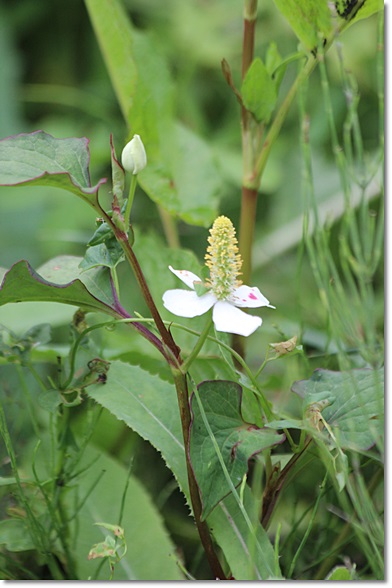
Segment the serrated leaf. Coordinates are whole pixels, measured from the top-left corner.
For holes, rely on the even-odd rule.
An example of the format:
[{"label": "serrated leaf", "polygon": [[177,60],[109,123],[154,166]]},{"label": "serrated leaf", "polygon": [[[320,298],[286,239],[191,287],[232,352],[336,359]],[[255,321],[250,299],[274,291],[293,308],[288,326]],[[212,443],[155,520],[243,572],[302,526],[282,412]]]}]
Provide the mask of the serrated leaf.
[{"label": "serrated leaf", "polygon": [[[284,441],[285,437],[269,429],[259,428],[255,425],[244,421],[241,412],[242,389],[237,383],[229,381],[215,381],[204,382],[198,386],[199,397],[205,414],[234,487],[238,486],[247,472],[250,458],[261,451]],[[194,392],[191,398],[192,422],[190,432],[190,455],[194,472],[200,489],[203,508],[203,519],[207,516],[220,501],[231,491],[222,468],[216,449],[204,422],[198,400]]]},{"label": "serrated leaf", "polygon": [[268,122],[269,119],[275,107],[277,96],[277,91],[276,86],[271,76],[266,67],[260,58],[255,58],[247,72],[241,87],[241,93],[244,105],[254,116],[258,122]]},{"label": "serrated leaf", "polygon": [[169,467],[175,474],[182,491],[188,496],[188,487],[181,425],[179,417],[176,395],[173,385],[143,370],[137,366],[133,366],[117,361],[112,361],[105,386],[93,385],[87,389],[88,395],[137,432],[141,437],[150,441],[163,455]]},{"label": "serrated leaf", "polygon": [[313,406],[320,406],[322,416],[331,428],[340,448],[356,450],[366,450],[380,440],[383,430],[384,402],[383,398],[384,370],[381,368],[377,370],[365,369],[352,370],[345,372],[335,372],[327,370],[316,370],[310,379],[296,382],[292,386],[293,391],[304,399],[304,412]]},{"label": "serrated leaf", "polygon": [[[189,502],[188,485],[183,441],[176,394],[174,386],[156,377],[136,366],[132,366],[118,361],[112,361],[106,386],[92,385],[86,390],[87,394],[157,448],[172,471]],[[275,570],[274,550],[264,529],[256,521],[257,547],[244,519],[232,497],[228,495],[210,515],[207,522],[213,533],[216,540],[221,546],[234,576],[238,580],[266,579],[273,574],[279,575],[279,570]],[[252,509],[255,506],[249,489],[245,488],[244,501],[246,508],[253,520]]]},{"label": "serrated leaf", "polygon": [[0,270],[0,278],[2,282],[0,288],[0,305],[11,303],[31,301],[40,301],[59,302],[83,308],[87,311],[100,311],[115,317],[122,316],[124,312],[120,305],[112,287],[109,272],[103,268],[93,269],[83,273],[78,267],[81,258],[70,256],[60,256],[43,265],[38,271],[34,270],[27,261],[22,260],[13,265],[10,270]]},{"label": "serrated leaf", "polygon": [[0,185],[12,186],[25,185],[42,185],[65,189],[75,194],[93,206],[96,200],[96,196],[99,188],[106,180],[102,178],[95,186],[91,186],[89,171],[90,154],[88,147],[88,139],[82,138],[57,139],[42,131],[37,131],[29,134],[21,134],[9,137],[0,141]]}]

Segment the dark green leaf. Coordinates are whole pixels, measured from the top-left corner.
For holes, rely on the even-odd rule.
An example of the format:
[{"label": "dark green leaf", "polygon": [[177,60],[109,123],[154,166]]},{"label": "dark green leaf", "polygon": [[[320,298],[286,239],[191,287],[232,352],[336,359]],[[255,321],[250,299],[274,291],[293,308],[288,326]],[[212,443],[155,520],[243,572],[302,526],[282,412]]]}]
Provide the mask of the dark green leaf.
[{"label": "dark green leaf", "polygon": [[30,134],[22,134],[9,137],[0,141],[0,185],[15,186],[25,184],[50,186],[64,189],[74,193],[90,204],[94,205],[99,186],[107,180],[103,179],[96,185],[91,187],[89,172],[90,156],[88,146],[88,140],[84,138],[57,139],[42,131],[38,131]]},{"label": "dark green leaf", "polygon": [[0,270],[0,278],[3,278],[0,290],[0,305],[10,303],[30,301],[42,301],[59,302],[81,307],[87,311],[100,311],[115,317],[124,312],[114,294],[108,270],[101,268],[83,272],[78,268],[81,258],[69,256],[60,256],[43,265],[37,272],[25,260],[15,263],[9,271]]},{"label": "dark green leaf", "polygon": [[[284,441],[284,437],[269,429],[259,428],[243,420],[241,412],[241,403],[242,391],[240,386],[235,382],[215,380],[204,382],[198,386],[199,397],[205,414],[227,470],[234,487],[238,486],[247,472],[250,458],[261,451]],[[196,478],[200,488],[203,507],[203,517],[205,518],[219,502],[229,493],[230,489],[221,465],[216,449],[204,422],[199,403],[195,392],[191,399],[191,407],[193,415],[190,436],[190,455]]]},{"label": "dark green leaf", "polygon": [[88,248],[84,257],[79,266],[83,270],[87,270],[91,268],[103,266],[113,269],[122,261],[124,260],[124,254],[122,248],[114,238],[105,240],[105,242],[92,246]]},{"label": "dark green leaf", "polygon": [[275,107],[277,96],[277,88],[268,70],[260,58],[256,58],[252,63],[246,74],[245,78],[242,84],[241,91],[242,98],[245,106],[255,117],[258,122],[268,122],[269,119]]}]

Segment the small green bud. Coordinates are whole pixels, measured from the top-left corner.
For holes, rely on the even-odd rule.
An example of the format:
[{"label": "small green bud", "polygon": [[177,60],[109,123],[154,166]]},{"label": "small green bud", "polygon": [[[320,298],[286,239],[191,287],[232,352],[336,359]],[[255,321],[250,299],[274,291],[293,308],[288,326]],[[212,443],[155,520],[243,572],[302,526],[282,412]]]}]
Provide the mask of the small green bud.
[{"label": "small green bud", "polygon": [[135,134],[131,141],[129,141],[122,151],[122,164],[125,170],[135,175],[144,169],[147,163],[147,158],[144,146],[142,141],[139,135]]}]

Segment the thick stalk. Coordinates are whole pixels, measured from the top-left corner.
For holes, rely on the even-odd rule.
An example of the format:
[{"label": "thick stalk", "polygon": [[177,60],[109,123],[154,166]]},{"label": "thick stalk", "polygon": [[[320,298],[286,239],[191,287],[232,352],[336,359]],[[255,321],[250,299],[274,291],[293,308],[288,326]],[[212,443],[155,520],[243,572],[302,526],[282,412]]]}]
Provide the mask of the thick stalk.
[{"label": "thick stalk", "polygon": [[[241,125],[243,168],[242,193],[241,214],[239,236],[239,249],[243,261],[242,270],[242,279],[246,285],[249,281],[251,266],[251,251],[253,240],[254,218],[248,218],[255,214],[257,201],[257,189],[248,188],[249,180],[253,173],[254,161],[252,134],[252,115],[242,104],[241,111]],[[242,60],[242,80],[244,79],[254,57],[255,30],[257,15],[257,0],[245,0],[244,7],[244,14]],[[236,335],[233,338],[233,346],[240,356],[244,356],[244,338]],[[249,228],[253,230],[249,234]]]},{"label": "thick stalk", "polygon": [[191,421],[191,417],[188,396],[188,392],[186,375],[179,369],[172,368],[172,372],[176,389],[181,420],[186,458],[188,481],[191,501],[195,520],[201,541],[208,561],[212,571],[216,579],[227,580],[226,576],[216,555],[207,523],[201,520],[202,508],[199,491],[190,460],[189,451],[189,434]]},{"label": "thick stalk", "polygon": [[242,266],[242,275],[241,277],[244,284],[250,284],[252,261],[252,250],[256,217],[257,199],[257,189],[244,186],[242,188],[242,198],[241,213],[239,235],[239,248],[243,263]]}]

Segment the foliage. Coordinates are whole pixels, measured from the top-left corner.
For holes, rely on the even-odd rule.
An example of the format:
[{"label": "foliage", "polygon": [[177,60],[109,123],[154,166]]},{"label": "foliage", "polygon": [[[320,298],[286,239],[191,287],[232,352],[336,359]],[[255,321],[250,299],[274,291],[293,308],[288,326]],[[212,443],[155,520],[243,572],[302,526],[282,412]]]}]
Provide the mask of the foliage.
[{"label": "foliage", "polygon": [[[382,287],[383,221],[383,14],[379,0],[259,3],[243,0],[243,19],[236,0],[217,1],[207,8],[199,1],[92,0],[48,3],[45,8],[26,0],[0,9],[8,31],[0,41],[5,66],[0,73],[0,175],[2,210],[0,289],[0,430],[4,451],[0,474],[0,574],[3,579],[20,580],[277,580],[383,580],[383,294]],[[231,335],[234,326],[223,320],[224,332],[215,331],[210,315],[175,318],[162,304],[163,293],[180,285],[167,266],[188,271],[189,296],[208,297],[211,284],[206,267],[201,268],[209,228],[219,213],[230,216],[238,227],[245,299],[234,302],[262,315],[264,325],[247,339]],[[128,176],[115,150],[135,134],[140,135],[147,152],[147,166],[138,173]],[[234,240],[220,262],[227,279],[237,252]],[[261,308],[248,284],[259,286],[274,306]]]}]

